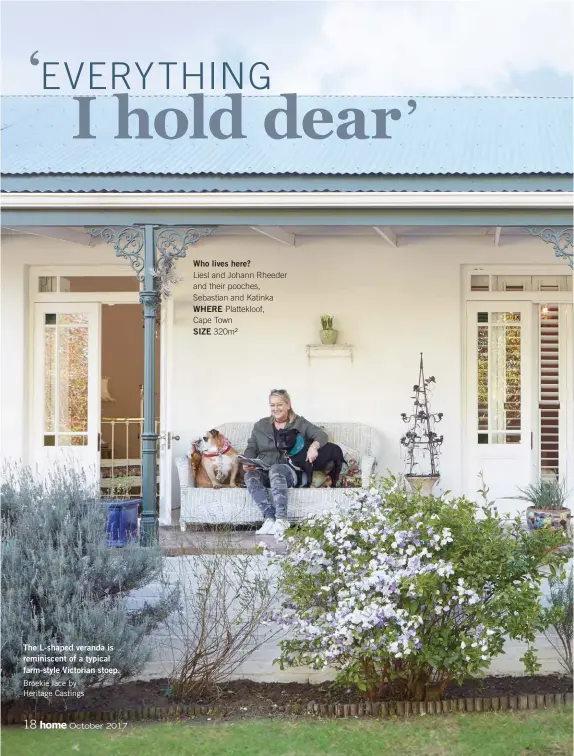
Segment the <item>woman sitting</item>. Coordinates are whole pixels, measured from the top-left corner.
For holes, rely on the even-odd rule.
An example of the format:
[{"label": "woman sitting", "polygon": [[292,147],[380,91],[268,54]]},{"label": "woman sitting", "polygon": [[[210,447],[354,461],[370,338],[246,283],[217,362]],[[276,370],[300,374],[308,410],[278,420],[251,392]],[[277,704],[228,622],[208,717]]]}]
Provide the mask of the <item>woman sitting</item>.
[{"label": "woman sitting", "polygon": [[[282,453],[277,446],[277,430],[294,428],[307,441],[311,441],[306,458],[309,463],[313,463],[317,457],[318,449],[328,441],[328,436],[323,430],[293,412],[289,395],[285,389],[271,390],[269,397],[270,417],[266,417],[256,422],[243,455],[248,458],[261,460],[272,466],[266,471],[244,464],[246,488],[262,512],[264,521],[257,533],[263,535],[274,535],[280,538],[290,526],[287,516],[287,488],[297,486],[297,473],[286,461]],[[268,498],[267,488],[271,489],[272,503]]]}]

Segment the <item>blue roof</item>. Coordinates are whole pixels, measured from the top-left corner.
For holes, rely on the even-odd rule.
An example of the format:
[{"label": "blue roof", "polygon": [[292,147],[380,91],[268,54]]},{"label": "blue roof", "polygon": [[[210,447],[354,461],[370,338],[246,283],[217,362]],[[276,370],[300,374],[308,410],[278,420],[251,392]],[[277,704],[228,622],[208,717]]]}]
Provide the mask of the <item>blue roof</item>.
[{"label": "blue roof", "polygon": [[[312,108],[328,108],[338,125],[338,113],[346,108],[358,108],[365,112],[367,133],[374,133],[374,108],[399,108],[404,116],[398,121],[388,121],[389,139],[344,140],[334,136],[320,141],[309,138],[273,140],[264,132],[264,116],[273,108],[285,106],[283,97],[243,97],[243,139],[194,139],[187,136],[177,139],[117,139],[117,98],[103,95],[92,102],[92,140],[73,139],[78,124],[78,103],[69,96],[3,96],[2,173],[8,177],[35,174],[195,176],[208,175],[250,176],[295,174],[311,176],[362,175],[410,176],[571,174],[573,170],[573,98],[475,97],[416,97],[417,111],[408,116],[407,97],[298,97],[299,125],[303,114]],[[146,108],[152,118],[163,108],[179,108],[192,120],[193,101],[187,96],[130,96],[130,107]],[[206,120],[216,108],[230,106],[227,97],[205,97]]]}]

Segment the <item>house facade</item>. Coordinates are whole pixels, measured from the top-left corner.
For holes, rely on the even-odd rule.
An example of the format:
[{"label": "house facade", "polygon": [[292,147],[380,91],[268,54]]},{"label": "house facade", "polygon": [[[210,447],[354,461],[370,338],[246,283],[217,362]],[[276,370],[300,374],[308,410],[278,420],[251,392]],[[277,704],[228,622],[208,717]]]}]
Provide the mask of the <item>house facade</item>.
[{"label": "house facade", "polygon": [[[115,141],[112,121],[94,121],[94,142],[75,142],[69,124],[69,98],[6,98],[4,109],[2,250],[2,456],[41,466],[65,459],[94,472],[109,491],[123,483],[144,493],[144,524],[153,528],[158,488],[160,525],[176,522],[180,494],[173,460],[207,429],[226,422],[254,421],[266,414],[270,388],[288,388],[297,412],[314,421],[359,422],[374,428],[380,437],[377,473],[404,471],[402,412],[410,413],[422,352],[427,375],[434,375],[432,410],[441,413],[440,488],[473,497],[485,483],[502,512],[518,513],[525,507],[510,496],[542,476],[559,476],[574,490],[574,329],[572,271],[572,100],[568,98],[418,98],[419,121],[410,121],[390,139],[358,141],[271,140],[253,129],[244,140]],[[335,347],[319,345],[320,315],[332,313],[339,336]],[[257,98],[247,116],[255,122],[266,98]],[[357,98],[367,110],[377,98]],[[160,98],[148,98],[151,111]]]}]

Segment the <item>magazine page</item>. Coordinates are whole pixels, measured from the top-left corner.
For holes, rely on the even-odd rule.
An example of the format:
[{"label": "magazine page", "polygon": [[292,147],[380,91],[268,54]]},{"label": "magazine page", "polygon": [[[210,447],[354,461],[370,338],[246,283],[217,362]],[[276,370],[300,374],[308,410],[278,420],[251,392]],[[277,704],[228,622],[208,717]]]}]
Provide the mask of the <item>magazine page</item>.
[{"label": "magazine page", "polygon": [[4,0],[2,5],[1,260],[1,530],[2,746],[6,754],[241,754],[245,756],[401,753],[417,756],[547,756],[572,753],[572,508],[574,504],[574,389],[572,4],[561,2],[499,3],[429,0]]}]

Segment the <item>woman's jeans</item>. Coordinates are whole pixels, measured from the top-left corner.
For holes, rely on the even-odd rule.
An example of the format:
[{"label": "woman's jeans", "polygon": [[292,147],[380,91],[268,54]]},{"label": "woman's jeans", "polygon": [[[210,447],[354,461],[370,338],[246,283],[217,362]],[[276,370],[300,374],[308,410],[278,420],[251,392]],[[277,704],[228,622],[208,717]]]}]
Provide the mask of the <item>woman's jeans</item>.
[{"label": "woman's jeans", "polygon": [[[245,484],[249,493],[262,512],[264,519],[276,517],[278,519],[287,519],[287,489],[296,485],[297,479],[295,471],[287,464],[279,463],[271,466],[268,471],[258,469],[246,471],[244,475]],[[271,488],[272,502],[268,499],[267,488]]]}]

